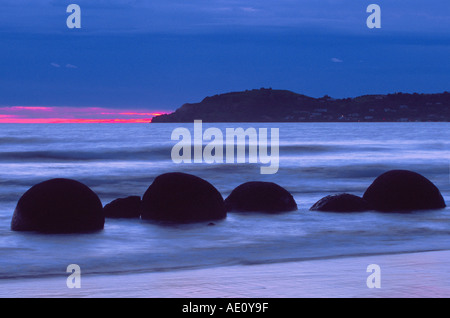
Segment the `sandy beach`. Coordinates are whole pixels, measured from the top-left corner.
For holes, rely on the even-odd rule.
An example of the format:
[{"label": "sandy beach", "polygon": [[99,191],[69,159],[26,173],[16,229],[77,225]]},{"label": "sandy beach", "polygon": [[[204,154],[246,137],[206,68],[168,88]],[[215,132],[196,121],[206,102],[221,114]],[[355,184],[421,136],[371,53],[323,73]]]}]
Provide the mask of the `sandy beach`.
[{"label": "sandy beach", "polygon": [[[450,296],[450,276],[448,270],[450,263],[450,250],[418,253],[371,256],[259,265],[220,267],[181,271],[119,275],[81,276],[81,289],[69,289],[66,285],[67,274],[58,278],[19,280],[4,280],[0,282],[0,297],[5,298],[35,297],[40,298],[76,298],[80,297],[93,298],[209,298],[336,298],[346,297],[359,298],[393,297],[410,298],[444,298]],[[381,289],[368,289],[366,282],[369,275],[366,271],[369,264],[378,264],[381,269]]]}]

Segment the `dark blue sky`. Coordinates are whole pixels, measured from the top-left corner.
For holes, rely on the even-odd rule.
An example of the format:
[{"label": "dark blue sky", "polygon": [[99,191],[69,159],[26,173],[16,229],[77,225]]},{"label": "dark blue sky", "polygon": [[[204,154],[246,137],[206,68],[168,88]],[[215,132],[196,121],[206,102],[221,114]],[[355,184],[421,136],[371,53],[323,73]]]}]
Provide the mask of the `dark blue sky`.
[{"label": "dark blue sky", "polygon": [[[142,108],[154,110],[174,110],[186,102],[196,102],[208,95],[264,87],[290,90],[307,95],[317,97],[327,94],[334,97],[348,97],[366,94],[399,92],[419,92],[430,93],[450,90],[450,4],[448,0],[412,1],[288,0],[194,0],[156,0],[152,1],[102,0],[93,1],[19,0],[2,0],[0,14],[0,106],[64,106]],[[382,29],[371,30],[366,27],[366,7],[371,3],[380,4],[382,11]],[[69,30],[66,26],[66,6],[71,3],[79,4],[82,11],[82,28]]]}]

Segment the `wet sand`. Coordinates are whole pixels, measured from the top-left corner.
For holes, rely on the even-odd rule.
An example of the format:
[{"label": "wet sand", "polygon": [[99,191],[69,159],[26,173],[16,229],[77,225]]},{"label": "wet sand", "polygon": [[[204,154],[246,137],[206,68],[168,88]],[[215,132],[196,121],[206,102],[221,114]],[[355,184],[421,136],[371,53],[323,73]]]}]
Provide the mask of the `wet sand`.
[{"label": "wet sand", "polygon": [[[37,297],[42,298],[94,297],[107,298],[283,298],[335,298],[348,297],[357,298],[392,297],[411,298],[439,298],[450,297],[450,251],[430,252],[327,259],[272,264],[222,267],[166,272],[117,275],[81,275],[81,289],[69,289],[66,285],[66,280],[69,274],[62,273],[61,277],[37,279],[0,280],[0,297],[5,298]],[[369,264],[378,264],[381,270],[381,288],[368,289],[366,281],[370,274],[366,271]]]}]

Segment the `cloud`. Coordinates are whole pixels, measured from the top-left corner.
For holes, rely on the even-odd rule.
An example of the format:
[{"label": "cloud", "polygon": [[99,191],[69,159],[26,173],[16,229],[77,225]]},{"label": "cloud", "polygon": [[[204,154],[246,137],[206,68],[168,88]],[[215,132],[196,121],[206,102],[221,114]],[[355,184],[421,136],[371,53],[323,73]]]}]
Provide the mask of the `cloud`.
[{"label": "cloud", "polygon": [[344,60],[334,57],[330,59],[332,60],[331,61],[335,63],[342,63],[343,61]]},{"label": "cloud", "polygon": [[[67,64],[66,63],[65,68],[74,69],[79,68],[75,65],[71,64]],[[60,64],[53,62],[51,63],[50,64],[50,65],[56,68],[60,68],[61,66]]]},{"label": "cloud", "polygon": [[247,12],[255,12],[259,11],[259,10],[252,7],[240,7],[241,10]]},{"label": "cloud", "polygon": [[[303,30],[307,27],[322,30],[339,30],[347,32],[366,32],[365,18],[367,18],[366,5],[355,5],[355,0],[325,0],[321,1],[305,0],[301,1],[285,0],[163,0],[146,1],[142,0],[77,0],[76,3],[82,8],[83,32],[129,32],[182,31],[191,30],[204,31],[205,27],[211,28],[248,27],[282,27]],[[407,32],[412,34],[428,32],[433,33],[449,34],[450,19],[448,19],[449,0],[410,0],[407,6],[400,2],[387,1],[380,3],[386,28],[391,32]],[[65,9],[70,2],[58,0],[2,0],[0,15],[0,29],[12,31],[43,32],[58,33],[63,30],[67,14]]]}]

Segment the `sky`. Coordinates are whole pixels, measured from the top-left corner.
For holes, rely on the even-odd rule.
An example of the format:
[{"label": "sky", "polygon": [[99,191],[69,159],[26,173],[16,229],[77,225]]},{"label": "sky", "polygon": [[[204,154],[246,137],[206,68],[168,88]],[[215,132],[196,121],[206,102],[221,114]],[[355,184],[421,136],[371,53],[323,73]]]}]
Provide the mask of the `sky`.
[{"label": "sky", "polygon": [[[340,0],[79,0],[0,0],[0,122],[135,122],[148,121],[153,115],[173,111],[185,103],[199,102],[207,96],[234,91],[261,88],[285,89],[314,97],[329,95],[336,98],[353,97],[368,94],[383,94],[399,92],[437,93],[450,90],[450,0],[370,1]],[[66,24],[67,16],[66,8],[73,2],[81,7],[81,29],[69,29]],[[369,29],[366,24],[368,4],[377,3],[381,9],[381,29]]]}]

